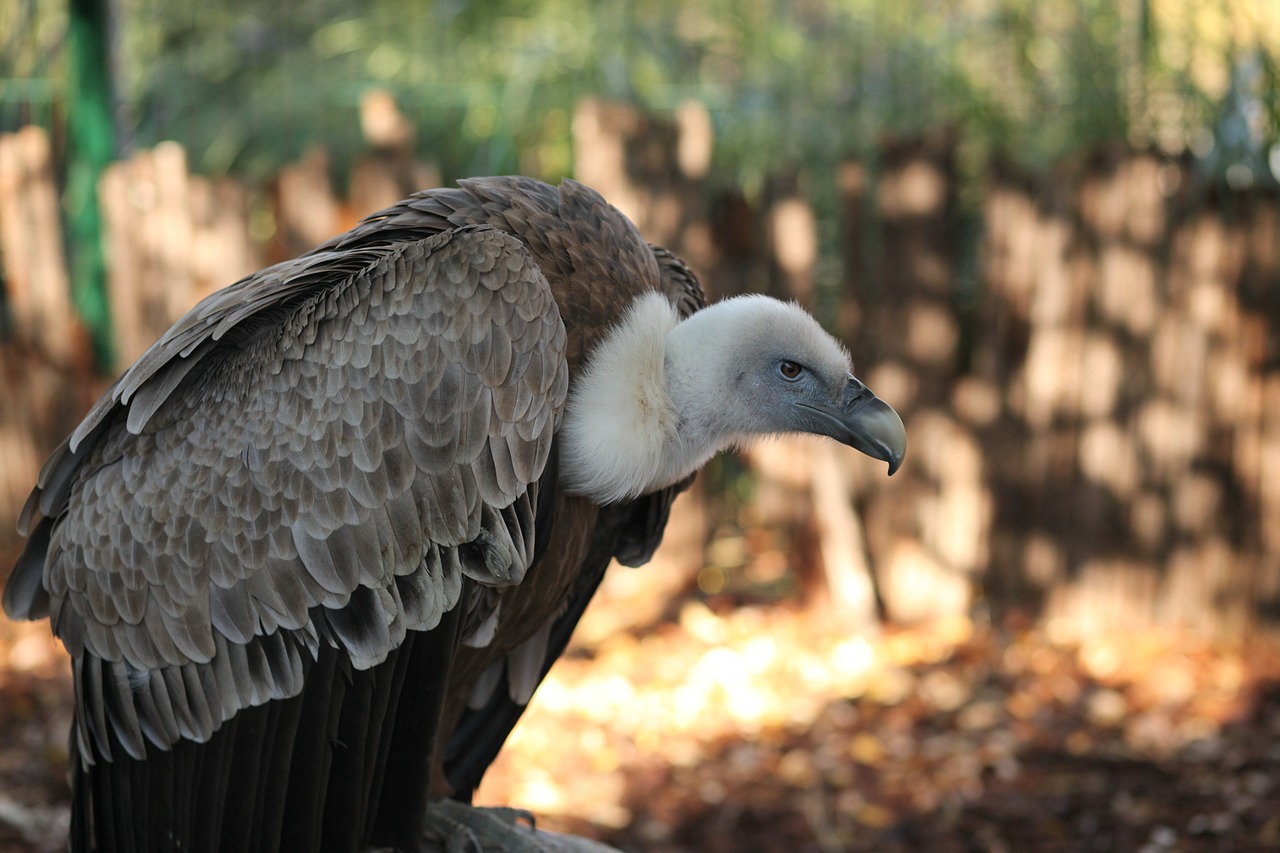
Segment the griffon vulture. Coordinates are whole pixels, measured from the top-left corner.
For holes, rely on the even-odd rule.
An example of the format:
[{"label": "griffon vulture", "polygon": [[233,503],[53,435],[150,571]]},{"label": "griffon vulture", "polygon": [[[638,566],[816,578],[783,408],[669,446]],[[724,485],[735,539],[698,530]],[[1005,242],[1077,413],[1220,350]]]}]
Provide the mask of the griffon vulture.
[{"label": "griffon vulture", "polygon": [[12,618],[47,618],[71,655],[76,703],[71,745],[73,850],[350,851],[376,846],[417,851],[438,829],[430,802],[467,800],[573,629],[611,559],[635,566],[649,559],[661,537],[673,497],[712,454],[758,435],[798,432],[826,435],[897,467],[906,448],[898,416],[851,374],[848,354],[802,310],[768,298],[749,295],[706,307],[695,275],[668,251],[647,245],[631,222],[593,191],[566,179],[558,188],[524,178],[490,178],[417,194],[302,256],[249,276],[196,305],[115,382],[45,465],[19,522],[29,541],[4,590],[3,607]]}]

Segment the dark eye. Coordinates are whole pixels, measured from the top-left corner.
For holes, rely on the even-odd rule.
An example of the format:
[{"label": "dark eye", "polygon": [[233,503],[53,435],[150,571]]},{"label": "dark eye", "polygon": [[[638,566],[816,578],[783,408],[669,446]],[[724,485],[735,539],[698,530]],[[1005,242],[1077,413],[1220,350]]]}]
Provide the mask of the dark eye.
[{"label": "dark eye", "polygon": [[798,379],[802,373],[804,369],[801,365],[793,361],[787,360],[783,360],[778,365],[778,370],[783,378],[792,381]]}]

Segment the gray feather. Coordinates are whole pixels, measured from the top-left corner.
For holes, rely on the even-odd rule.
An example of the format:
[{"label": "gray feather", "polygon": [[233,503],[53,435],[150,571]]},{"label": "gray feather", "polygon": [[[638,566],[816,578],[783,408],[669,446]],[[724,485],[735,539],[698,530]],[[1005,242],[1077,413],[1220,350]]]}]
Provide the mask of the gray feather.
[{"label": "gray feather", "polygon": [[106,712],[105,720],[99,719],[98,735],[104,735],[108,722],[128,754],[133,758],[140,759],[145,755],[144,738],[136,707],[133,701],[133,693],[126,667],[121,664],[100,664],[90,661],[90,668],[103,676],[99,683],[99,690],[102,695],[102,705]]},{"label": "gray feather", "polygon": [[13,569],[3,591],[3,610],[12,619],[39,619],[49,616],[49,597],[44,585],[45,561],[49,538],[48,526],[40,526],[36,530],[27,548],[22,554]]},{"label": "gray feather", "polygon": [[228,588],[210,585],[210,618],[214,628],[230,641],[242,644],[249,642],[255,635],[258,620],[246,584],[237,584]]},{"label": "gray feather", "polygon": [[134,392],[128,387],[121,388],[120,401],[129,404],[128,417],[126,423],[128,430],[136,434],[140,432],[177,388],[199,361],[202,353],[190,353],[176,360],[167,362],[161,371],[150,378]]},{"label": "gray feather", "polygon": [[467,706],[475,711],[487,705],[495,694],[502,681],[505,663],[502,658],[490,664],[475,681],[468,696]]},{"label": "gray feather", "polygon": [[551,628],[554,620],[549,618],[535,634],[509,654],[507,658],[508,692],[512,701],[521,706],[527,705],[542,678]]},{"label": "gray feather", "polygon": [[189,664],[175,670],[171,669],[163,671],[166,678],[172,680],[174,690],[183,690],[190,714],[193,732],[189,737],[201,741],[206,740],[222,720],[220,716],[215,720],[214,707],[210,700],[210,692],[215,683],[208,668]]}]

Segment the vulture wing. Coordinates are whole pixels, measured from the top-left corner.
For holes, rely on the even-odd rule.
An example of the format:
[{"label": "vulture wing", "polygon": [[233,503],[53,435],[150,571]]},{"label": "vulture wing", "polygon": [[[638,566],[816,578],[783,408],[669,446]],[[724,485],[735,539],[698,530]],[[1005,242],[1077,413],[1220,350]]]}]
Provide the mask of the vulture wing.
[{"label": "vulture wing", "polygon": [[[468,626],[485,623],[486,596],[463,592],[519,584],[532,561],[537,495],[567,392],[566,332],[545,276],[520,240],[485,226],[456,228],[422,239],[316,253],[264,271],[210,297],[185,316],[116,383],[44,469],[21,521],[32,538],[5,592],[5,609],[15,617],[48,615],[71,655],[78,702],[75,735],[77,805],[72,836],[111,838],[121,850],[171,849],[175,839],[188,839],[192,849],[315,849],[320,838],[335,849],[354,848],[379,820],[379,791],[393,737],[405,736],[429,758],[455,651]],[[423,799],[429,781],[422,770],[396,798]]]},{"label": "vulture wing", "polygon": [[673,498],[687,482],[606,507],[558,488],[556,444],[571,375],[641,295],[658,289],[684,317],[704,306],[696,277],[668,251],[646,245],[633,225],[596,193],[569,180],[556,187],[516,177],[475,179],[410,197],[295,260],[269,268],[211,296],[185,316],[113,385],[46,465],[21,517],[29,542],[4,591],[4,608],[13,618],[49,618],[72,655],[75,695],[72,849],[354,851],[368,844],[420,848],[429,799],[469,796],[572,632],[612,558],[634,566],[647,561],[661,538]]}]

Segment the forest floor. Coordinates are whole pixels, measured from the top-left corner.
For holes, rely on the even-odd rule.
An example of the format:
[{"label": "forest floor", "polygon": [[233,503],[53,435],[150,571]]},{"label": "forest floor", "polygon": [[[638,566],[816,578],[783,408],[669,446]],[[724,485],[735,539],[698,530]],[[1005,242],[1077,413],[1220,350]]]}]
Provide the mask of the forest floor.
[{"label": "forest floor", "polygon": [[519,803],[545,816],[542,824],[638,851],[1238,851],[1280,849],[1280,644],[1260,638],[1222,646],[1162,632],[1098,638],[1084,644],[1063,644],[1036,630],[991,630],[957,619],[923,629],[888,629],[875,639],[848,638],[831,617],[789,608],[741,609],[718,615],[701,604],[689,603],[675,623],[642,638],[620,635],[559,663],[481,791],[483,799]]},{"label": "forest floor", "polygon": [[[1122,633],[1071,644],[1029,625],[986,626],[961,619],[861,636],[824,608],[779,604],[732,607],[692,595],[670,606],[667,618],[642,630],[602,631],[623,604],[607,601],[590,612],[584,637],[554,669],[479,792],[479,803],[514,803],[537,814],[540,826],[594,837],[628,851],[659,851],[1238,851],[1280,849],[1280,642],[1263,636],[1216,643],[1171,632]],[[43,625],[19,625],[0,620],[0,852],[59,849],[66,823],[66,734],[72,721],[66,659]]]}]

